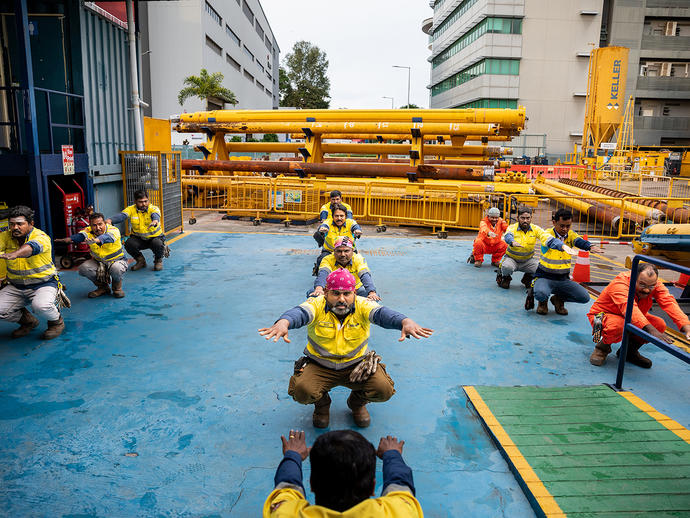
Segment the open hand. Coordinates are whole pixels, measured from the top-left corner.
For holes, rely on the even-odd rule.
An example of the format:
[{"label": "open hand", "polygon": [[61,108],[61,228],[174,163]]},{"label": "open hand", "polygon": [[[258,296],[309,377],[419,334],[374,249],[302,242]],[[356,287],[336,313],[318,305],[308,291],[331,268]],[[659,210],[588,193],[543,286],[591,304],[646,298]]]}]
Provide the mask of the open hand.
[{"label": "open hand", "polygon": [[381,299],[381,298],[374,290],[367,295],[367,299],[375,301],[380,301]]},{"label": "open hand", "polygon": [[405,338],[413,337],[418,339],[423,338],[428,338],[433,334],[433,330],[428,328],[424,328],[420,326],[410,318],[406,318],[402,321],[402,325],[401,336],[399,340],[404,342]]},{"label": "open hand", "polygon": [[268,340],[274,337],[273,341],[276,342],[281,338],[287,343],[290,343],[290,339],[288,337],[288,328],[289,324],[288,320],[284,319],[280,319],[269,328],[264,328],[258,329],[259,334],[263,336]]},{"label": "open hand", "polygon": [[381,438],[379,443],[378,448],[376,453],[379,458],[383,458],[383,454],[388,451],[393,450],[398,451],[401,455],[403,451],[404,441],[400,441],[395,437],[389,435]]},{"label": "open hand", "polygon": [[595,253],[603,253],[603,249],[601,247],[594,245],[592,245],[590,249],[590,252]]},{"label": "open hand", "polygon": [[287,440],[284,436],[281,436],[283,455],[289,450],[295,451],[301,456],[302,460],[305,460],[309,454],[311,448],[306,447],[305,435],[305,431],[290,430]]}]

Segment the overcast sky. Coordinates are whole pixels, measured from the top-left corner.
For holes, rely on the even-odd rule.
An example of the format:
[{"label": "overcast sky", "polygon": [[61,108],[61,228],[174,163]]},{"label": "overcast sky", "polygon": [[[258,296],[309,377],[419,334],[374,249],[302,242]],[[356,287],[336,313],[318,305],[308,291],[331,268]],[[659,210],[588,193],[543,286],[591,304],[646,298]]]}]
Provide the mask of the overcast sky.
[{"label": "overcast sky", "polygon": [[392,65],[412,66],[410,102],[426,109],[429,104],[428,84],[430,71],[428,44],[428,36],[421,31],[422,21],[434,14],[427,0],[350,0],[346,1],[328,0],[260,0],[281,50],[281,63],[296,41],[305,40],[316,45],[327,54],[329,62],[328,74],[331,81],[331,108],[375,109],[390,108],[392,102],[382,96],[394,97],[395,108],[407,104],[407,69],[393,69]]}]

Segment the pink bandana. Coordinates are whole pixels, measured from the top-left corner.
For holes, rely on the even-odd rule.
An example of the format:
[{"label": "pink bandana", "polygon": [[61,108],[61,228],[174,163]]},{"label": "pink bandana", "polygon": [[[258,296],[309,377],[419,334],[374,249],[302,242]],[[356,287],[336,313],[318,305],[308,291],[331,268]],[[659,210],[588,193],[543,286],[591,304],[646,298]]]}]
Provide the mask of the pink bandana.
[{"label": "pink bandana", "polygon": [[335,241],[334,245],[334,249],[336,248],[343,247],[354,248],[354,246],[351,238],[347,236],[342,236]]},{"label": "pink bandana", "polygon": [[330,273],[327,278],[326,283],[326,290],[354,291],[356,283],[355,278],[350,272],[341,268]]}]

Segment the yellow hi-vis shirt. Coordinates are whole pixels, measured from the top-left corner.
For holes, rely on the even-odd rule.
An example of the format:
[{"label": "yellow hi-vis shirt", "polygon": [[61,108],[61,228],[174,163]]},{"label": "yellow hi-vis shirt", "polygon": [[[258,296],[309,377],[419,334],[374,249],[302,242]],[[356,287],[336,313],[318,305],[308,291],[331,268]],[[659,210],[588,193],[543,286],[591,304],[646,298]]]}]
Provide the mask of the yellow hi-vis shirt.
[{"label": "yellow hi-vis shirt", "polygon": [[507,227],[506,234],[512,234],[514,239],[512,244],[507,247],[506,255],[518,262],[523,262],[528,260],[533,257],[535,245],[537,240],[542,241],[542,237],[545,231],[537,225],[531,224],[530,229],[526,232],[521,229],[518,222]]},{"label": "yellow hi-vis shirt", "polygon": [[350,237],[354,243],[355,238],[352,227],[358,223],[352,219],[346,219],[342,227],[337,227],[332,221],[328,221],[329,228],[325,238],[323,248],[329,251],[333,252],[335,242],[339,237],[346,236]]},{"label": "yellow hi-vis shirt", "polygon": [[10,253],[15,251],[25,244],[32,243],[37,244],[40,252],[27,258],[19,258],[12,260],[6,260],[7,280],[16,287],[28,287],[46,282],[56,275],[57,271],[52,260],[52,246],[50,237],[41,230],[33,228],[22,244],[12,237],[10,230],[3,231],[0,235],[0,253]]},{"label": "yellow hi-vis shirt", "polygon": [[159,236],[163,233],[161,220],[155,228],[150,227],[152,220],[151,215],[155,213],[160,217],[161,213],[159,208],[153,204],[149,204],[147,211],[143,212],[138,211],[136,205],[130,205],[121,211],[128,216],[130,226],[132,230],[132,234],[145,239],[150,239]]},{"label": "yellow hi-vis shirt", "polygon": [[[121,240],[121,235],[117,227],[107,224],[104,234],[109,234],[113,237],[114,241],[113,243],[106,243],[101,245],[97,243],[91,244],[89,245],[91,256],[97,261],[109,264],[117,260],[124,258],[124,253]],[[88,226],[79,233],[84,234],[87,239],[94,239],[98,237],[91,233],[91,227]]]},{"label": "yellow hi-vis shirt", "polygon": [[[364,257],[357,253],[353,253],[352,259],[349,265],[345,269],[351,273],[356,279],[356,284],[355,288],[356,290],[362,287],[362,283],[360,279],[360,274],[370,271]],[[320,264],[319,270],[324,268],[327,269],[331,272],[343,267],[337,263],[334,253],[323,258]]]},{"label": "yellow hi-vis shirt", "polygon": [[299,490],[289,488],[275,489],[268,497],[263,508],[263,518],[423,518],[423,512],[419,503],[411,493],[404,491],[392,491],[384,496],[377,498],[370,498],[343,512],[336,511],[317,505],[310,505]]},{"label": "yellow hi-vis shirt", "polygon": [[[568,276],[571,265],[571,256],[569,253],[552,248],[548,248],[546,245],[550,238],[561,240],[561,236],[557,236],[554,229],[552,228],[544,231],[541,239],[542,245],[541,250],[542,252],[538,269],[550,274],[558,276]],[[571,229],[569,232],[563,243],[572,248],[576,239],[582,237]]]},{"label": "yellow hi-vis shirt", "polygon": [[370,333],[370,324],[374,314],[381,306],[376,302],[356,295],[353,311],[341,323],[337,316],[330,311],[326,311],[326,300],[324,295],[309,299],[300,305],[310,316],[308,327],[308,341],[304,354],[323,366],[337,370],[342,370],[358,362],[367,351],[368,340]]}]

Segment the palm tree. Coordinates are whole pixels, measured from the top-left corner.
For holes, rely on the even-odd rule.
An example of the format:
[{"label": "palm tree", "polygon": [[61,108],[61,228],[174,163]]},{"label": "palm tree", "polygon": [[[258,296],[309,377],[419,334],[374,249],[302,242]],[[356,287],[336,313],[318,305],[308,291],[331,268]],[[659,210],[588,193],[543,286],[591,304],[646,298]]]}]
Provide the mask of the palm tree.
[{"label": "palm tree", "polygon": [[184,87],[180,91],[178,95],[178,102],[182,106],[187,99],[191,97],[197,97],[206,101],[208,109],[209,100],[214,99],[218,99],[226,103],[234,105],[239,102],[232,91],[222,86],[222,82],[224,77],[222,73],[218,72],[211,74],[205,69],[201,69],[199,76],[192,75],[185,78],[183,82]]}]

